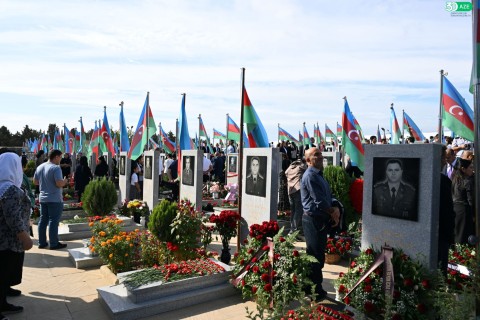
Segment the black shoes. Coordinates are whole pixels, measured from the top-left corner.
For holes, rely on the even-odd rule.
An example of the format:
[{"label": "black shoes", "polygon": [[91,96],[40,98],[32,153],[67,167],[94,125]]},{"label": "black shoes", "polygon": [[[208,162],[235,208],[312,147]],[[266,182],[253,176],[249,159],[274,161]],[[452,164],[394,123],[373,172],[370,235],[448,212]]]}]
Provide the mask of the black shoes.
[{"label": "black shoes", "polygon": [[4,314],[12,314],[22,312],[24,308],[21,306],[16,306],[12,304],[8,304],[3,305],[1,309],[1,313]]},{"label": "black shoes", "polygon": [[21,295],[21,291],[16,289],[14,289],[10,287],[9,287],[6,292],[6,295],[10,297],[20,296]]},{"label": "black shoes", "polygon": [[61,243],[59,242],[56,246],[52,247],[50,247],[50,250],[55,250],[62,249],[67,247],[67,244]]}]

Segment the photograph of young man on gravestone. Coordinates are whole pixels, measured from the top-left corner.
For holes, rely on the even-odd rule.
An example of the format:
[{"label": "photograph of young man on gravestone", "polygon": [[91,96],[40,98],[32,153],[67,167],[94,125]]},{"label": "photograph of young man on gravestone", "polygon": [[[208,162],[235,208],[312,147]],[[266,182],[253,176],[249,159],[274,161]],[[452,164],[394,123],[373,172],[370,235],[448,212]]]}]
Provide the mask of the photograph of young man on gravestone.
[{"label": "photograph of young man on gravestone", "polygon": [[374,158],[373,163],[373,181],[372,214],[408,220],[418,221],[418,209],[417,205],[418,193],[419,159],[411,158]]},{"label": "photograph of young man on gravestone", "polygon": [[325,156],[323,160],[323,164],[325,168],[327,166],[329,165],[333,165],[333,157],[331,157]]},{"label": "photograph of young man on gravestone", "polygon": [[183,163],[182,180],[182,184],[190,186],[194,186],[194,179],[193,164],[195,160],[195,156],[183,156]]},{"label": "photograph of young man on gravestone", "polygon": [[119,171],[120,175],[125,175],[125,166],[126,158],[125,156],[121,156],[120,158],[120,162]]},{"label": "photograph of young man on gravestone", "polygon": [[237,171],[237,156],[231,156],[230,155],[229,160],[228,172],[232,173],[236,173]]},{"label": "photograph of young man on gravestone", "polygon": [[247,156],[247,168],[248,174],[246,178],[246,194],[262,197],[266,197],[266,175],[267,167],[266,169],[267,157],[265,156]]},{"label": "photograph of young man on gravestone", "polygon": [[152,179],[152,156],[145,156],[145,169],[144,178],[147,179]]}]

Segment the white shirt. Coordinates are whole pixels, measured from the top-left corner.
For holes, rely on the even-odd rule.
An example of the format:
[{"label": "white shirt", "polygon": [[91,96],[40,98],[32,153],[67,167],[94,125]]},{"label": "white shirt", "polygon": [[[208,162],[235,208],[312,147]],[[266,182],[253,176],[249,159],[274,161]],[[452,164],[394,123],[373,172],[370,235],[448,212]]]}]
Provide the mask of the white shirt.
[{"label": "white shirt", "polygon": [[164,173],[167,173],[167,171],[169,167],[174,160],[169,158],[167,158],[166,160],[165,158]]},{"label": "white shirt", "polygon": [[204,157],[203,158],[203,172],[205,172],[209,171],[210,166],[212,165],[210,160],[208,158]]},{"label": "white shirt", "polygon": [[159,175],[161,175],[164,169],[162,159],[163,158],[159,157]]},{"label": "white shirt", "polygon": [[229,145],[226,150],[227,155],[229,153],[234,153],[235,149],[232,145]]},{"label": "white shirt", "polygon": [[131,177],[131,185],[134,186],[135,186],[135,185],[138,181],[138,175],[135,173],[133,173]]}]

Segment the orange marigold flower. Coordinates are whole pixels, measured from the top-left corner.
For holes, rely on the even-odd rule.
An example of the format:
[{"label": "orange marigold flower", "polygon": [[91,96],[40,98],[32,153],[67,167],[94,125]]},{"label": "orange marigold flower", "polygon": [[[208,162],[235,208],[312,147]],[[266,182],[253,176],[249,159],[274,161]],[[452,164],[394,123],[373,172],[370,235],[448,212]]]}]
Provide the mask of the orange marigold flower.
[{"label": "orange marigold flower", "polygon": [[113,253],[109,254],[109,259],[112,259],[113,257]]},{"label": "orange marigold flower", "polygon": [[90,222],[89,225],[89,227],[93,227],[94,226],[94,222]]},{"label": "orange marigold flower", "polygon": [[100,230],[99,235],[103,237],[106,236],[106,232],[102,231],[101,232]]}]

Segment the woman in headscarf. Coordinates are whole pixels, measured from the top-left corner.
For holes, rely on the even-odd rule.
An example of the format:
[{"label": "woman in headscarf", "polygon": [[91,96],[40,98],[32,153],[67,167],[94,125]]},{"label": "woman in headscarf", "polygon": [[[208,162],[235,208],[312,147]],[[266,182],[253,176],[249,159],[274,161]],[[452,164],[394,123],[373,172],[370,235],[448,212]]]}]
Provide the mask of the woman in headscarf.
[{"label": "woman in headscarf", "polygon": [[[21,188],[23,175],[20,157],[13,152],[8,152],[0,154],[0,192],[0,288],[0,299],[1,313],[6,314],[11,313],[15,313],[23,311],[23,307],[10,304],[6,301],[7,291],[11,286],[19,284],[22,278],[22,272],[24,257],[24,251],[32,248],[33,242],[29,234],[29,217],[31,204],[29,198]],[[0,319],[7,318],[0,314]]]},{"label": "woman in headscarf", "polygon": [[79,164],[76,169],[74,174],[75,188],[77,190],[78,196],[78,202],[81,202],[81,197],[85,189],[85,188],[92,179],[93,178],[92,173],[88,165],[87,157],[83,155],[80,159]]},{"label": "woman in headscarf", "polygon": [[101,156],[97,159],[99,159],[99,163],[97,165],[94,172],[95,178],[102,177],[107,177],[108,179],[109,172],[109,168],[104,156]]}]

